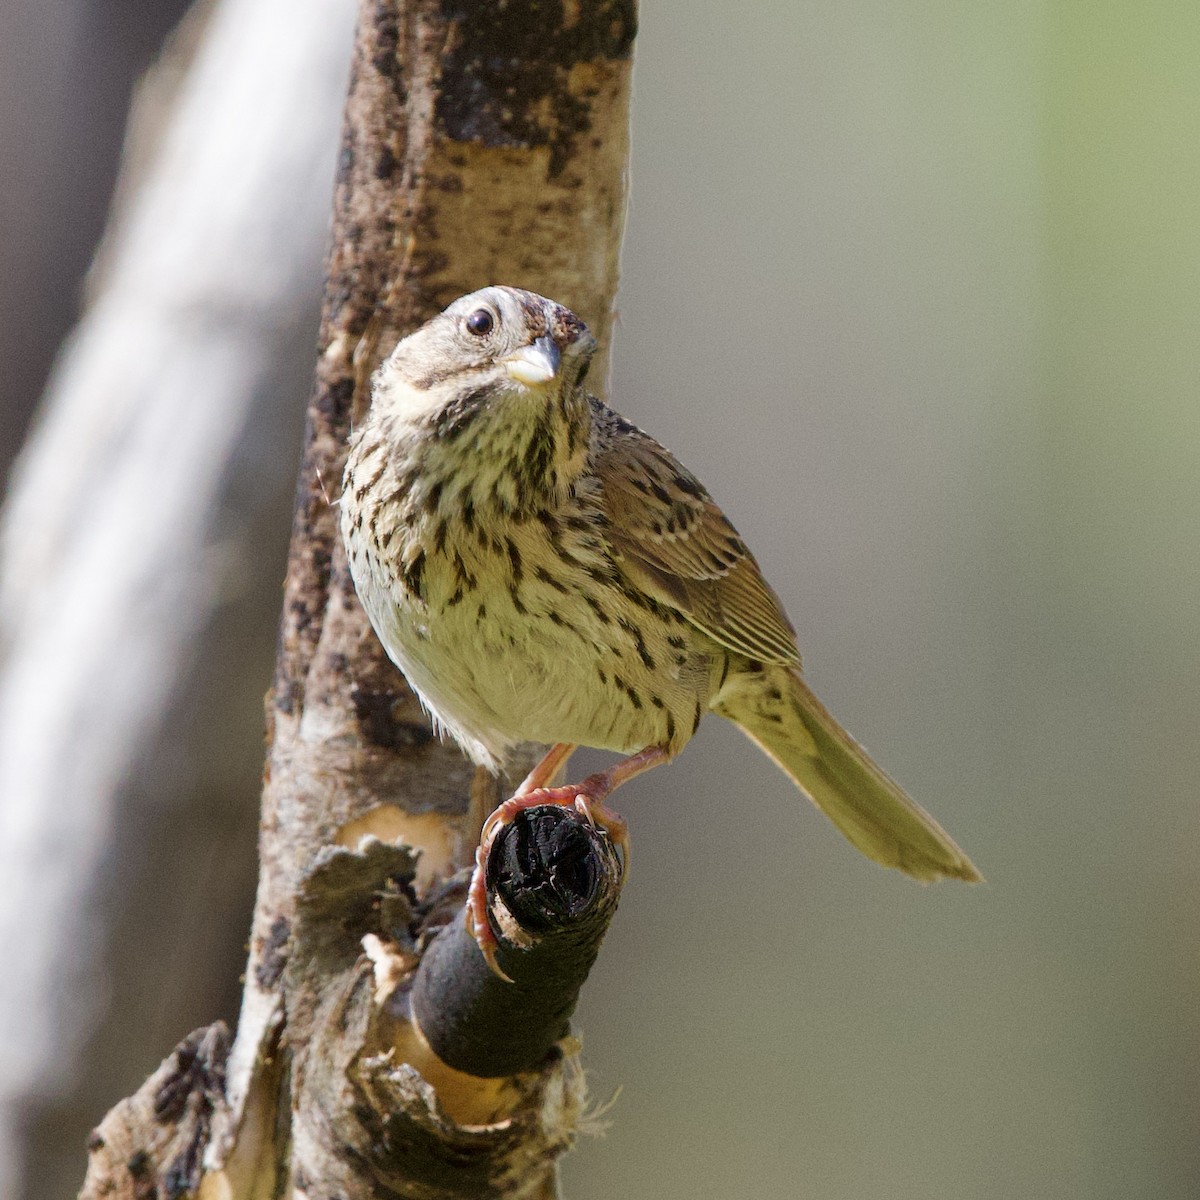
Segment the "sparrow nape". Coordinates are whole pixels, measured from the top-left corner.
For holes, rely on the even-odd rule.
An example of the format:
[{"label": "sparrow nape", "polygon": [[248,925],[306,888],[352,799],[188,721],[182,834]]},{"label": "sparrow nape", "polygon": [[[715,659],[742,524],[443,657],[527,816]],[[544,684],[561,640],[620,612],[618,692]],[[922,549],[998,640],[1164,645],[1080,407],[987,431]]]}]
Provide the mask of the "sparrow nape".
[{"label": "sparrow nape", "polygon": [[[622,782],[679,754],[710,710],[732,720],[767,753],[865,856],[921,880],[982,878],[953,840],[878,767],[820,703],[804,681],[793,627],[744,542],[699,481],[664,447],[583,389],[583,380],[597,343],[581,320],[551,299],[496,285],[461,298],[398,344],[375,374],[369,415],[352,436],[341,503],[342,531],[356,588],[378,637],[436,722],[477,763],[499,772],[521,742],[549,743],[550,752],[485,825],[467,911],[474,935],[494,968],[495,939],[488,922],[482,864],[499,826],[524,807],[545,803],[577,804],[624,842],[624,825],[603,803]],[[549,786],[578,744],[626,755],[611,768],[570,787]]]}]

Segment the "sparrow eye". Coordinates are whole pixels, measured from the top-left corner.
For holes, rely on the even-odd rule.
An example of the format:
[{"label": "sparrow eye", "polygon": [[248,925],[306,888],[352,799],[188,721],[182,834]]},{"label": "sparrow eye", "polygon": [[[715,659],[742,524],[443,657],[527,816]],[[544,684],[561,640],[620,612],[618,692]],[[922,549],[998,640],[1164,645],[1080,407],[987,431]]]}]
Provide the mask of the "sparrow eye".
[{"label": "sparrow eye", "polygon": [[486,336],[494,327],[495,319],[492,313],[487,308],[480,308],[471,313],[466,319],[465,324],[468,331],[473,335],[480,337]]}]

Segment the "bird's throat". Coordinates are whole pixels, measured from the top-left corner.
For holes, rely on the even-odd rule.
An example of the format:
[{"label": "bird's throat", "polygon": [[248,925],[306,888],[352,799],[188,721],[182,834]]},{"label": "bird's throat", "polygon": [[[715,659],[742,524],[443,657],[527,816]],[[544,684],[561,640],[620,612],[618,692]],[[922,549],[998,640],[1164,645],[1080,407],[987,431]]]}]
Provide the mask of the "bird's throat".
[{"label": "bird's throat", "polygon": [[590,407],[581,389],[520,388],[504,394],[493,387],[462,391],[420,422],[394,428],[392,436],[406,466],[412,501],[425,512],[448,507],[459,510],[464,506],[481,515],[491,512],[506,516],[527,516],[565,501],[586,465],[591,422]]}]

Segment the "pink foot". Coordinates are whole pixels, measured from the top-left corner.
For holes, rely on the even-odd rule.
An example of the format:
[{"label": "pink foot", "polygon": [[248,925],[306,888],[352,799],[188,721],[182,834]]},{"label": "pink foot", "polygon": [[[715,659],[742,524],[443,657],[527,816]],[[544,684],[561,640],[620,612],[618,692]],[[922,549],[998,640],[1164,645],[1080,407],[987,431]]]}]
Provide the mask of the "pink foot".
[{"label": "pink foot", "polygon": [[512,981],[500,968],[495,957],[499,945],[488,920],[486,865],[491,847],[499,833],[523,810],[544,805],[572,806],[593,825],[603,828],[628,864],[630,849],[628,824],[601,802],[611,789],[607,776],[602,773],[578,784],[552,788],[536,788],[514,796],[501,803],[486,820],[481,831],[481,842],[476,851],[476,865],[470,882],[466,906],[466,917],[468,928],[493,972],[507,981]]},{"label": "pink foot", "polygon": [[486,820],[481,831],[481,847],[488,849],[502,828],[511,822],[522,810],[543,805],[559,805],[565,807],[573,807],[593,825],[603,828],[622,852],[627,852],[629,839],[627,822],[602,803],[610,788],[604,787],[608,778],[593,775],[579,784],[550,788],[538,788],[516,795],[501,803]]},{"label": "pink foot", "polygon": [[475,851],[475,865],[469,885],[465,911],[468,931],[476,942],[491,971],[508,983],[513,981],[500,967],[495,957],[499,944],[488,919],[486,876],[486,859],[490,844],[486,847],[481,844]]}]

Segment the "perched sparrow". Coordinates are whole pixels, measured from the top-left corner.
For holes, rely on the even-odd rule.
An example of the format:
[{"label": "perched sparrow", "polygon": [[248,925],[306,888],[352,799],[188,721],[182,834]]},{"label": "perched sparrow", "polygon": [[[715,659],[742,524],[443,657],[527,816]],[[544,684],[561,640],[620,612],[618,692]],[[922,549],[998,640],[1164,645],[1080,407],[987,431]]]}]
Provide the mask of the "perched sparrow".
[{"label": "perched sparrow", "polygon": [[[579,804],[622,838],[623,825],[602,803],[620,783],[679,754],[710,710],[730,719],[759,744],[864,855],[921,879],[980,879],[973,865],[937,823],[884,774],[824,708],[802,679],[794,631],[746,545],[701,484],[669,451],[582,389],[582,382],[597,342],[569,310],[541,296],[508,287],[489,287],[460,299],[400,343],[375,374],[370,414],[352,436],[341,504],[342,530],[357,591],[379,638],[437,723],[475,762],[499,771],[516,745],[533,740],[553,748],[487,824],[478,863],[500,824],[524,806],[546,803]],[[573,787],[548,787],[577,744],[630,756]],[[467,912],[476,937],[494,966],[482,874],[478,867]]]}]

